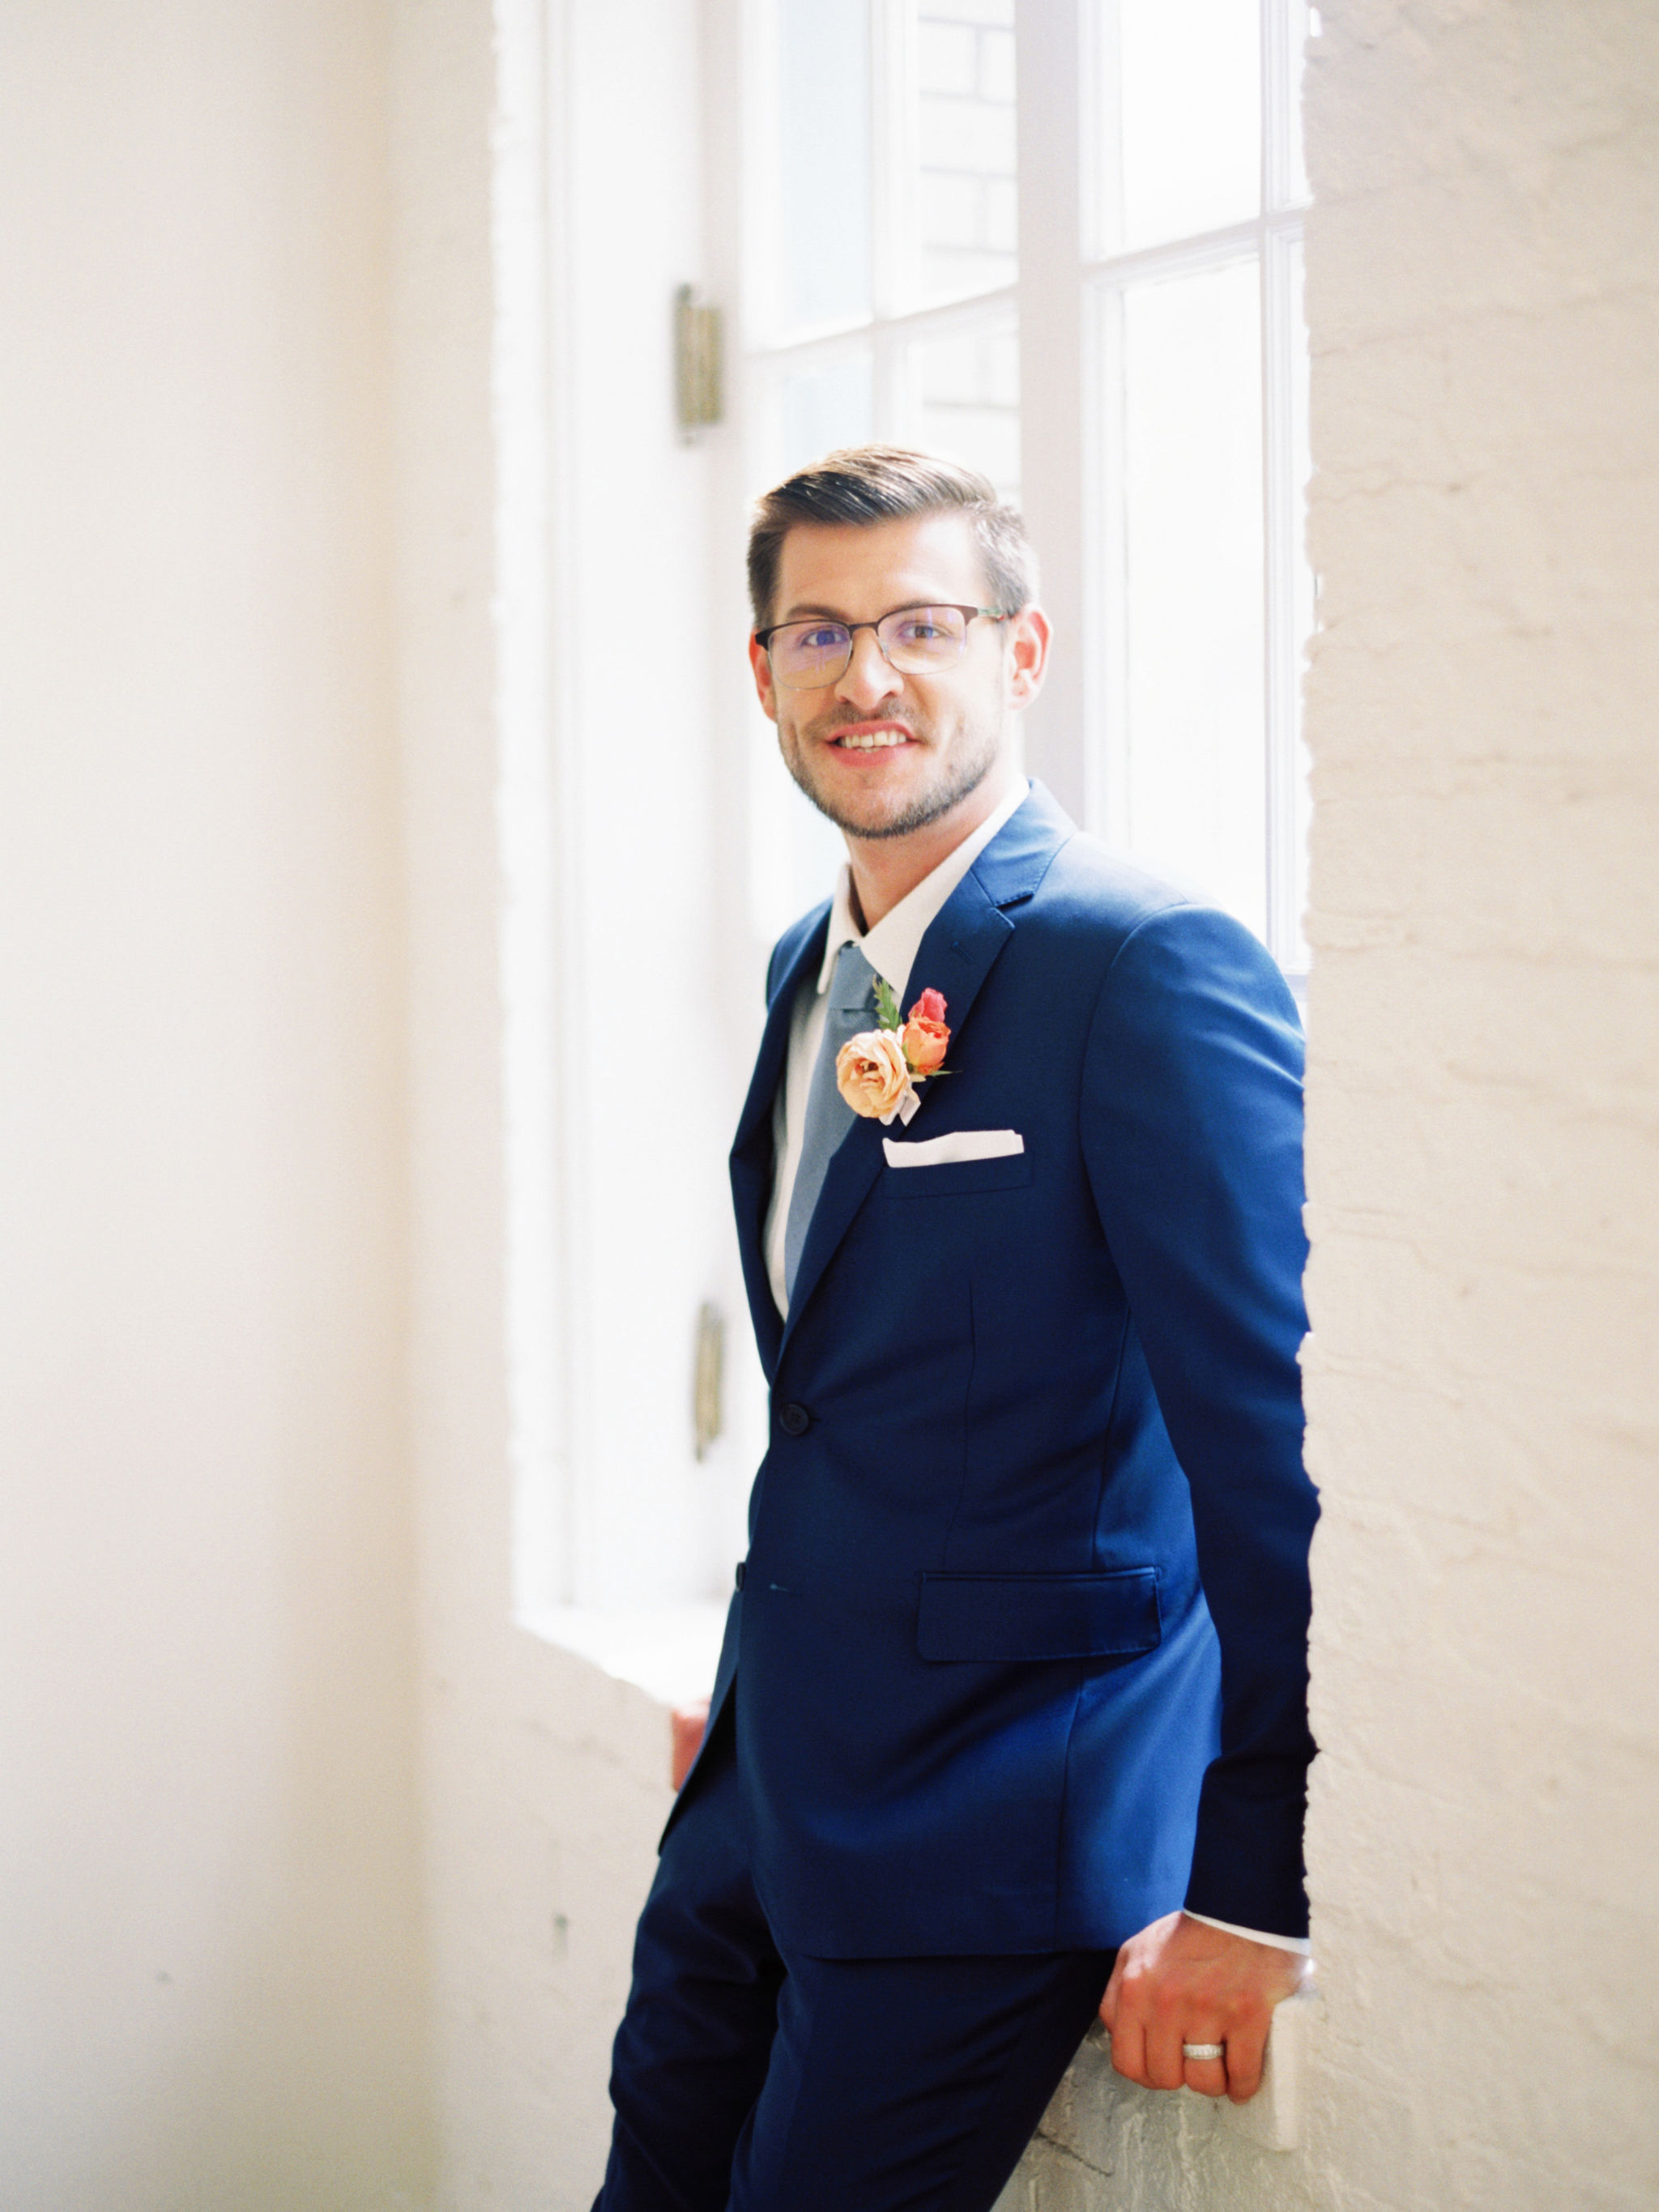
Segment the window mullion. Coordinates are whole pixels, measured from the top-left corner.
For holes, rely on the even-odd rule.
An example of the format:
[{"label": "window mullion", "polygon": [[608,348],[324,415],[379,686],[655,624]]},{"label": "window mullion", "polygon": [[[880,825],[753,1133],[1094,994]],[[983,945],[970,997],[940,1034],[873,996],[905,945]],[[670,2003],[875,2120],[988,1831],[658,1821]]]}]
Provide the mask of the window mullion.
[{"label": "window mullion", "polygon": [[778,96],[779,64],[775,11],[770,0],[742,0],[741,170],[739,222],[741,294],[737,336],[745,352],[757,349],[773,336],[780,319],[777,270],[781,250],[779,136],[781,125]]},{"label": "window mullion", "polygon": [[1083,251],[1091,261],[1100,261],[1121,251],[1123,235],[1123,167],[1121,105],[1119,88],[1121,46],[1120,0],[1093,0],[1084,10],[1082,60],[1086,105],[1079,180],[1084,208]]},{"label": "window mullion", "polygon": [[915,40],[912,0],[871,0],[872,136],[872,428],[877,439],[899,443],[910,438],[915,410],[909,351],[902,334],[888,326],[915,298],[910,245],[915,234]]},{"label": "window mullion", "polygon": [[1088,807],[1087,652],[1090,595],[1085,574],[1087,479],[1092,473],[1085,416],[1082,182],[1084,0],[1016,0],[1022,503],[1043,565],[1043,598],[1055,624],[1060,646],[1043,693],[1026,715],[1026,763],[1080,819]]},{"label": "window mullion", "polygon": [[1261,43],[1262,86],[1263,209],[1273,213],[1296,203],[1298,165],[1296,156],[1295,135],[1298,128],[1292,55],[1292,15],[1301,15],[1304,0],[1262,0]]},{"label": "window mullion", "polygon": [[[989,294],[919,308],[905,314],[884,319],[880,329],[915,344],[976,329],[996,317],[1010,321],[1018,305],[1017,287],[1010,286]],[[796,367],[848,357],[868,346],[872,325],[866,321],[781,342],[764,349],[766,358]]]},{"label": "window mullion", "polygon": [[871,0],[872,266],[874,315],[878,322],[899,313],[915,301],[915,272],[912,267],[916,169],[916,59],[913,0]]},{"label": "window mullion", "polygon": [[[1157,245],[1113,255],[1091,262],[1084,271],[1090,281],[1124,285],[1194,273],[1231,261],[1254,257],[1259,249],[1264,219],[1253,217],[1217,230],[1161,241]],[[1279,216],[1276,227],[1296,227],[1299,217]]]},{"label": "window mullion", "polygon": [[1127,533],[1123,294],[1118,286],[1091,286],[1088,308],[1090,414],[1094,456],[1088,479],[1097,489],[1089,506],[1094,530],[1086,550],[1091,601],[1099,611],[1087,641],[1089,695],[1095,717],[1093,742],[1089,746],[1086,824],[1113,844],[1127,848],[1132,842],[1129,765],[1127,544]]},{"label": "window mullion", "polygon": [[1302,931],[1297,799],[1300,644],[1297,586],[1300,547],[1301,500],[1297,466],[1296,392],[1292,349],[1300,342],[1295,325],[1295,234],[1264,228],[1261,257],[1264,435],[1266,775],[1268,947],[1282,967],[1299,967]]}]

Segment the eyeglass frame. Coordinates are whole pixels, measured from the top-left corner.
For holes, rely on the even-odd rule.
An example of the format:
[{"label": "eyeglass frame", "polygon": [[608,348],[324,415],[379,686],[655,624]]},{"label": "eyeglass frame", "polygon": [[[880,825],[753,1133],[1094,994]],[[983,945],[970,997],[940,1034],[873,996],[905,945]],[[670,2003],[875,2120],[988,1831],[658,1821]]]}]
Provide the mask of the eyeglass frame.
[{"label": "eyeglass frame", "polygon": [[1015,620],[1018,615],[1006,611],[938,600],[908,602],[885,611],[881,617],[850,624],[833,617],[799,617],[752,633],[755,641],[770,659],[770,640],[784,629],[806,625],[816,620],[844,629],[848,634],[848,660],[834,676],[823,675],[816,684],[789,684],[775,667],[774,678],[784,688],[794,690],[824,688],[829,684],[840,682],[852,664],[854,639],[859,630],[867,628],[877,633],[877,646],[884,660],[900,675],[922,672],[899,669],[888,654],[878,635],[881,624],[901,614],[926,608],[959,612],[964,618],[964,629],[957,661],[941,665],[956,666],[966,653],[967,625],[980,616],[1000,623]]}]

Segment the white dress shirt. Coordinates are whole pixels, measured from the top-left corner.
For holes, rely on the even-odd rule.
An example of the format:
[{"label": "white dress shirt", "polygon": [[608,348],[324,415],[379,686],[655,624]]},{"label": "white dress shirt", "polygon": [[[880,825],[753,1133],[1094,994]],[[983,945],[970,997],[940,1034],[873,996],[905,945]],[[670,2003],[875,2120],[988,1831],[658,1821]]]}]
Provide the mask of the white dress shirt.
[{"label": "white dress shirt", "polygon": [[[806,1099],[826,1021],[827,994],[839,951],[848,942],[858,945],[876,974],[886,981],[903,1012],[912,968],[924,935],[972,864],[1028,795],[1026,780],[1014,776],[997,808],[871,929],[861,933],[854,918],[850,869],[844,862],[837,877],[823,960],[816,981],[803,978],[793,1010],[785,1072],[774,1105],[775,1176],[763,1243],[770,1285],[780,1315],[787,1317],[786,1237],[788,1212],[803,1145]],[[931,979],[917,979],[917,995]]]},{"label": "white dress shirt", "polygon": [[[775,1170],[764,1238],[769,1285],[781,1316],[787,1317],[786,1236],[789,1206],[802,1150],[806,1099],[826,1021],[827,994],[838,953],[847,942],[858,944],[875,973],[888,982],[902,1010],[911,987],[911,970],[925,933],[974,862],[1028,795],[1027,781],[1017,776],[994,811],[878,923],[862,933],[854,920],[850,868],[843,862],[834,893],[823,956],[817,977],[802,980],[792,1012],[790,1037],[783,1076],[774,1104],[773,1128]],[[1187,1917],[1258,1942],[1308,1955],[1310,1939],[1265,1933],[1193,1913]],[[929,988],[929,978],[920,977],[915,989]]]}]

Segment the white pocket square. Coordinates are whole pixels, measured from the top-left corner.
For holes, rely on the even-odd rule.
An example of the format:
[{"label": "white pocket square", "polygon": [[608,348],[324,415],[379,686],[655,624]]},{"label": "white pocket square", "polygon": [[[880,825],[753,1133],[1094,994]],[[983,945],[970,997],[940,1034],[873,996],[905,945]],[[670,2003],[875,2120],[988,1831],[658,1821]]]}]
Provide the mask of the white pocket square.
[{"label": "white pocket square", "polygon": [[882,1140],[886,1164],[896,1169],[975,1161],[1024,1153],[1024,1136],[1012,1129],[956,1131],[932,1139],[913,1141],[897,1141],[887,1137]]}]

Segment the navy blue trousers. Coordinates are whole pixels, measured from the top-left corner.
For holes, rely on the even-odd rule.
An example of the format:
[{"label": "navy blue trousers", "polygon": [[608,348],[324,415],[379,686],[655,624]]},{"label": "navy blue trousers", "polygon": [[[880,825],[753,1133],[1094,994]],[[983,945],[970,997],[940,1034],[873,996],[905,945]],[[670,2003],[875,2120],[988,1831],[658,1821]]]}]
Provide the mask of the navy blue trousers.
[{"label": "navy blue trousers", "polygon": [[989,2212],[1097,2009],[1110,1973],[1113,1953],[825,1960],[779,1949],[750,1879],[730,1725],[706,1748],[693,1796],[668,1838],[637,1932],[633,1987],[615,2046],[611,2091],[616,2118],[607,2175],[593,2212]]}]

